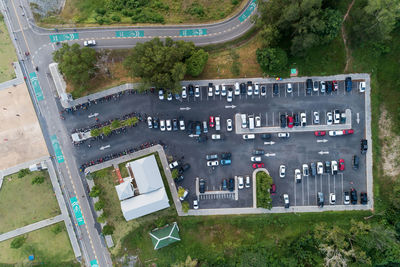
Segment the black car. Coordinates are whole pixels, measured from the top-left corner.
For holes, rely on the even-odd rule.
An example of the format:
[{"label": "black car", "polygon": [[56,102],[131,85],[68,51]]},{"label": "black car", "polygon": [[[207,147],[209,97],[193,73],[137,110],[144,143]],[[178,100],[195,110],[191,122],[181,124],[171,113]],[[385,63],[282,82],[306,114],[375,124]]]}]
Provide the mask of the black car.
[{"label": "black car", "polygon": [[295,113],[294,116],[294,126],[300,126],[300,122],[298,113]]},{"label": "black car", "polygon": [[231,153],[227,152],[225,152],[221,154],[221,159],[230,159],[231,157]]},{"label": "black car", "polygon": [[333,85],[332,81],[327,81],[326,84],[326,93],[330,94],[333,90]]},{"label": "black car", "polygon": [[352,187],[350,196],[351,198],[351,204],[355,205],[356,203],[357,205],[357,191],[353,188]]},{"label": "black car", "polygon": [[153,121],[153,127],[154,129],[158,129],[159,127],[159,119],[158,118],[154,118]]},{"label": "black car", "polygon": [[266,86],[261,86],[261,93],[262,95],[266,94]]},{"label": "black car", "polygon": [[278,95],[279,93],[279,87],[277,83],[274,83],[273,86],[273,93],[274,95]]},{"label": "black car", "polygon": [[280,116],[281,128],[285,128],[287,124],[287,122],[286,115],[282,114]]},{"label": "black car", "polygon": [[186,171],[190,169],[190,164],[187,163],[185,164],[179,169],[179,173],[181,174]]},{"label": "black car", "polygon": [[325,161],[325,173],[326,173],[330,174],[331,172],[331,162],[329,161]]},{"label": "black car", "polygon": [[322,192],[318,192],[317,196],[317,200],[318,206],[322,208],[324,205],[324,197]]},{"label": "black car", "polygon": [[188,123],[186,129],[187,134],[192,134],[193,132],[192,128],[193,129],[194,122],[192,121],[188,121]]},{"label": "black car", "polygon": [[361,192],[360,195],[360,203],[365,205],[366,204],[368,203],[368,199],[367,194],[366,192]]},{"label": "black car", "polygon": [[205,142],[209,139],[208,138],[206,134],[202,134],[197,137],[197,142],[202,143],[200,142]]},{"label": "black car", "polygon": [[194,88],[193,84],[189,84],[188,88],[189,94],[189,96],[194,96]]},{"label": "black car", "polygon": [[240,86],[240,93],[243,95],[247,94],[246,93],[246,84],[245,83],[241,83]]},{"label": "black car", "polygon": [[306,82],[306,92],[309,96],[311,94],[313,87],[313,83],[312,79],[307,79]]},{"label": "black car", "polygon": [[178,183],[176,182],[180,182],[184,180],[184,176],[183,175],[179,175],[179,176],[175,178],[175,182]]},{"label": "black car", "polygon": [[311,174],[312,176],[316,176],[317,174],[316,164],[317,163],[313,162],[309,165],[311,166],[310,170],[311,168]]},{"label": "black car", "polygon": [[200,179],[199,184],[199,192],[201,193],[205,193],[205,183],[206,183],[204,179]]},{"label": "black car", "polygon": [[253,150],[253,155],[264,155],[265,151],[264,153],[264,150],[260,149],[257,149]]},{"label": "black car", "polygon": [[177,131],[178,129],[178,120],[177,119],[173,119],[172,123],[173,129],[173,131]]},{"label": "black car", "polygon": [[262,134],[261,137],[263,140],[270,140],[272,136],[271,134]]},{"label": "black car", "polygon": [[368,143],[366,139],[362,139],[361,142],[361,154],[366,154],[367,152],[368,147]]},{"label": "black car", "polygon": [[347,92],[350,92],[352,89],[352,81],[351,77],[346,77],[345,80],[345,87]]},{"label": "black car", "polygon": [[229,180],[228,187],[229,191],[233,192],[234,191],[235,183],[233,178],[230,178]]},{"label": "black car", "polygon": [[227,183],[228,185],[227,179],[223,179],[222,184],[222,190],[225,191],[227,190]]},{"label": "black car", "polygon": [[355,156],[354,154],[352,162],[353,169],[357,170],[359,167],[359,158],[356,154]]}]

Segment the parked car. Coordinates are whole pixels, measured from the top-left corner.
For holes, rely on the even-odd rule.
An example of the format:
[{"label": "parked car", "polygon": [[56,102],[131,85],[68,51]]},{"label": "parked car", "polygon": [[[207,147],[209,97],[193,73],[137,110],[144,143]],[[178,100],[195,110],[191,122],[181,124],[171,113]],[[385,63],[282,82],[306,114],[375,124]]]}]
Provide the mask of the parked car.
[{"label": "parked car", "polygon": [[205,185],[206,183],[204,179],[200,179],[199,184],[199,192],[201,193],[205,193]]},{"label": "parked car", "polygon": [[303,164],[302,167],[303,172],[303,176],[307,177],[309,174],[309,168],[308,164]]},{"label": "parked car", "polygon": [[255,127],[261,127],[261,117],[260,116],[256,116],[255,119]]},{"label": "parked car", "polygon": [[316,136],[325,136],[326,135],[326,131],[315,131],[314,134]]},{"label": "parked car", "polygon": [[286,166],[284,165],[280,165],[279,170],[279,174],[280,178],[284,178],[286,174]]},{"label": "parked car", "polygon": [[295,179],[296,183],[301,183],[302,178],[301,175],[300,169],[295,169]]},{"label": "parked car", "polygon": [[159,127],[159,119],[155,117],[153,119],[153,127],[154,129],[158,129]]},{"label": "parked car", "polygon": [[289,196],[288,194],[283,194],[284,206],[285,208],[289,208],[290,207]]},{"label": "parked car", "polygon": [[312,162],[310,165],[310,167],[311,171],[310,171],[312,176],[316,176],[317,174],[317,167],[315,162]]},{"label": "parked car", "polygon": [[345,191],[344,194],[344,201],[343,199],[344,205],[349,205],[350,203],[350,195],[348,191]]},{"label": "parked car", "polygon": [[240,86],[240,93],[241,95],[245,95],[246,93],[246,84],[245,83],[241,83]]},{"label": "parked car", "polygon": [[84,46],[87,47],[96,46],[96,41],[94,40],[87,40],[89,41],[84,41]]},{"label": "parked car", "polygon": [[333,117],[332,112],[327,112],[327,125],[332,125],[333,123]]},{"label": "parked car", "polygon": [[237,95],[235,96],[240,95],[240,87],[238,82],[236,82],[235,85],[235,89],[234,94]]},{"label": "parked car", "polygon": [[338,165],[337,161],[333,160],[332,162],[331,160],[331,169],[332,175],[336,175],[338,172]]},{"label": "parked car", "polygon": [[345,135],[354,134],[354,130],[353,129],[349,129],[347,130],[343,130],[343,135]]},{"label": "parked car", "polygon": [[359,85],[359,92],[365,92],[366,86],[366,82],[360,82]]},{"label": "parked car", "polygon": [[223,152],[225,153],[221,153],[221,158],[224,159],[230,159],[231,157],[231,153],[227,152]]},{"label": "parked car", "polygon": [[206,160],[213,160],[218,159],[218,155],[216,154],[209,154],[207,155],[206,156]]},{"label": "parked car", "polygon": [[245,134],[241,137],[245,140],[251,140],[255,139],[255,135],[253,134]]},{"label": "parked car", "polygon": [[356,155],[354,155],[352,161],[352,163],[353,169],[358,170],[359,166],[359,157]]},{"label": "parked car", "polygon": [[209,119],[209,127],[211,128],[215,127],[215,121],[214,116],[210,116]]},{"label": "parked car", "polygon": [[196,135],[200,135],[201,133],[201,126],[200,122],[196,122],[195,127],[195,133]]},{"label": "parked car", "polygon": [[227,95],[227,92],[226,87],[223,83],[221,86],[221,96],[223,96],[223,97]]},{"label": "parked car", "polygon": [[272,136],[271,134],[262,134],[261,137],[263,140],[270,140]]},{"label": "parked car", "polygon": [[159,96],[159,100],[164,100],[164,91],[161,89],[160,89],[158,94]]},{"label": "parked car", "polygon": [[360,195],[360,203],[364,205],[366,205],[368,203],[368,199],[367,194],[366,192],[361,192]]},{"label": "parked car", "polygon": [[332,130],[328,132],[329,134],[329,136],[342,136],[343,134],[343,130]]},{"label": "parked car", "polygon": [[238,179],[238,189],[243,189],[244,187],[244,181],[243,176],[239,176]]},{"label": "parked car", "polygon": [[303,126],[303,127],[307,125],[306,115],[307,114],[303,112],[303,113],[300,114],[301,120],[301,126]]},{"label": "parked car", "polygon": [[193,84],[189,84],[188,86],[189,90],[189,96],[194,96],[194,88]]},{"label": "parked car", "polygon": [[160,120],[160,129],[161,131],[165,131],[166,129],[165,124],[165,120]]},{"label": "parked car", "polygon": [[273,86],[273,95],[275,95],[275,96],[279,94],[279,87],[277,83],[274,83]]},{"label": "parked car", "polygon": [[252,166],[254,169],[259,168],[264,168],[264,163],[253,163]]},{"label": "parked car", "polygon": [[260,84],[256,83],[254,85],[254,95],[259,95],[260,91],[259,89],[259,85]]},{"label": "parked car", "polygon": [[173,169],[179,166],[179,165],[178,161],[175,161],[171,163],[170,162],[169,167],[171,169]]},{"label": "parked car", "polygon": [[213,87],[211,83],[211,87],[209,83],[208,92],[208,97],[212,97],[213,95]]},{"label": "parked car", "polygon": [[178,183],[184,180],[184,176],[182,175],[177,176],[174,180],[176,184],[177,183]]},{"label": "parked car", "polygon": [[215,130],[218,131],[219,131],[221,127],[220,122],[220,117],[215,117]]},{"label": "parked car", "polygon": [[224,135],[222,134],[212,134],[211,139],[214,140],[224,140]]},{"label": "parked car", "polygon": [[281,114],[280,117],[280,124],[281,128],[285,128],[286,126],[286,116],[285,114]]},{"label": "parked car", "polygon": [[325,86],[324,87],[320,87],[320,93],[323,94],[326,92],[326,84],[324,81]]},{"label": "parked car", "polygon": [[326,84],[327,85],[326,88],[326,93],[329,94],[333,91],[333,83],[331,81],[327,81]]},{"label": "parked car", "polygon": [[167,99],[168,101],[172,101],[173,97],[171,92],[168,92],[167,95]]},{"label": "parked car", "polygon": [[327,174],[331,173],[331,162],[329,161],[325,161],[325,173],[329,173]]},{"label": "parked car", "polygon": [[336,203],[336,195],[334,193],[330,193],[329,196],[329,201],[330,205],[335,205]]},{"label": "parked car", "polygon": [[294,126],[300,126],[300,121],[298,113],[295,113],[293,117],[294,117]]},{"label": "parked car", "polygon": [[318,111],[314,111],[313,113],[314,117],[314,124],[319,124],[320,123],[319,112]]},{"label": "parked car", "polygon": [[181,95],[183,99],[186,99],[187,97],[187,90],[185,86],[182,87],[182,91]]},{"label": "parked car", "polygon": [[267,92],[266,87],[264,84],[262,87],[261,85],[261,96],[266,96]]},{"label": "parked car", "polygon": [[362,139],[361,142],[361,154],[366,154],[368,149],[368,143],[366,139]]},{"label": "parked car", "polygon": [[187,191],[186,189],[183,194],[179,199],[181,200],[179,201],[184,201],[188,195],[189,193],[188,189]]},{"label": "parked car", "polygon": [[339,169],[340,171],[344,171],[345,169],[345,164],[344,159],[340,158],[342,159],[339,159]]},{"label": "parked car", "polygon": [[228,88],[227,102],[232,102],[233,98],[233,93],[232,88]]},{"label": "parked car", "polygon": [[253,155],[257,155],[256,156],[260,155],[264,155],[265,151],[264,153],[264,150],[260,149],[256,149],[254,150],[253,151]]},{"label": "parked car", "polygon": [[186,130],[185,129],[185,123],[183,117],[180,117],[179,120],[179,129],[182,131]]},{"label": "parked car", "polygon": [[247,175],[245,179],[245,187],[248,188],[251,186],[250,181],[250,176]]},{"label": "parked car", "polygon": [[228,182],[227,179],[223,179],[222,184],[222,190],[225,191],[227,190],[227,186]]},{"label": "parked car", "polygon": [[306,82],[306,94],[309,95],[311,94],[313,87],[313,83],[312,79],[307,79]]},{"label": "parked car", "polygon": [[340,115],[341,115],[340,111],[336,109],[335,111],[334,109],[334,123],[336,124],[340,123],[340,117],[341,119]]},{"label": "parked car", "polygon": [[150,115],[147,119],[148,128],[151,129],[153,128],[152,116],[151,118]]},{"label": "parked car", "polygon": [[318,206],[322,208],[324,205],[324,196],[322,192],[318,192],[317,195],[317,202]]},{"label": "parked car", "polygon": [[220,95],[220,86],[219,85],[215,85],[215,93],[216,97],[218,95]]},{"label": "parked car", "polygon": [[321,81],[320,87],[320,91],[323,92],[327,91],[326,90],[326,85],[325,81]]},{"label": "parked car", "polygon": [[345,80],[345,88],[347,92],[350,92],[352,89],[352,81],[351,77],[346,77]]},{"label": "parked car", "polygon": [[318,81],[314,81],[313,84],[313,91],[317,92],[319,89],[321,84],[322,83]]},{"label": "parked car", "polygon": [[247,94],[248,96],[252,96],[253,94],[253,90],[252,85],[248,85],[247,88]]},{"label": "parked car", "polygon": [[227,131],[230,132],[233,130],[233,126],[232,119],[227,119]]},{"label": "parked car", "polygon": [[358,197],[357,196],[357,191],[353,188],[352,188],[350,193],[351,203],[352,204],[354,205],[357,204]]},{"label": "parked car", "polygon": [[232,191],[230,192],[234,191],[235,186],[235,182],[233,178],[231,178],[229,180],[228,187],[229,191]]},{"label": "parked car", "polygon": [[253,162],[260,163],[262,160],[261,156],[253,156],[250,158],[251,162]]},{"label": "parked car", "polygon": [[167,131],[172,131],[172,127],[171,120],[169,119],[167,120],[166,121],[166,127]]},{"label": "parked car", "polygon": [[193,200],[193,209],[195,209],[195,210],[199,208],[198,201],[199,200]]},{"label": "parked car", "polygon": [[229,165],[231,165],[231,160],[229,159],[221,159],[220,161],[220,165],[224,166]]},{"label": "parked car", "polygon": [[187,164],[183,164],[182,167],[179,168],[179,173],[181,174],[190,169],[190,164],[186,163]]},{"label": "parked car", "polygon": [[213,160],[211,161],[207,161],[207,166],[210,167],[215,167],[219,165],[219,161],[217,160]]},{"label": "parked car", "polygon": [[292,84],[290,83],[288,83],[287,86],[287,93],[289,93],[289,94],[293,92]]},{"label": "parked car", "polygon": [[290,136],[290,134],[288,133],[278,133],[278,137],[281,138],[289,138]]},{"label": "parked car", "polygon": [[174,131],[177,131],[178,129],[178,120],[177,119],[173,119],[172,122],[172,126]]},{"label": "parked car", "polygon": [[337,91],[338,89],[338,83],[335,79],[333,82],[332,80],[333,87],[333,91]]},{"label": "parked car", "polygon": [[287,116],[287,122],[288,128],[293,128],[294,124],[294,120],[292,116]]},{"label": "parked car", "polygon": [[195,88],[195,96],[196,98],[200,97],[200,89],[199,85],[196,85]]},{"label": "parked car", "polygon": [[317,174],[322,175],[324,171],[324,167],[322,162],[317,162]]}]

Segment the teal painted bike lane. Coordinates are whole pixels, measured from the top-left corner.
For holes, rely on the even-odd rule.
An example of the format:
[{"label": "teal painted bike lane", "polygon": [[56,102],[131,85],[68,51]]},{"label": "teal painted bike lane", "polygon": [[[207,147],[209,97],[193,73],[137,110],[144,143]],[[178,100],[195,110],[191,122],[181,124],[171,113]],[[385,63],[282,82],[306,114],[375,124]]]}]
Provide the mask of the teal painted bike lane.
[{"label": "teal painted bike lane", "polygon": [[179,35],[180,36],[198,36],[207,35],[207,29],[203,28],[205,29],[192,29],[180,30]]},{"label": "teal painted bike lane", "polygon": [[57,42],[72,40],[76,40],[79,39],[79,33],[72,33],[68,34],[57,34],[49,35],[50,40],[52,43]]},{"label": "teal painted bike lane", "polygon": [[76,197],[71,197],[70,200],[73,210],[79,226],[85,224],[80,207]]},{"label": "teal painted bike lane", "polygon": [[38,78],[36,72],[33,72],[29,74],[30,80],[31,83],[35,93],[35,95],[38,101],[40,101],[44,100],[44,98],[42,90],[39,84]]},{"label": "teal painted bike lane", "polygon": [[239,16],[238,20],[241,22],[245,21],[253,12],[255,9],[257,5],[257,0],[253,0],[249,6],[247,8],[242,15]]},{"label": "teal painted bike lane", "polygon": [[55,153],[56,158],[59,164],[64,162],[64,158],[62,153],[61,148],[56,135],[52,135],[51,137],[50,135],[51,142],[53,146]]},{"label": "teal painted bike lane", "polygon": [[144,37],[144,31],[142,30],[128,30],[126,31],[117,31],[115,32],[115,36],[119,38],[136,37]]}]

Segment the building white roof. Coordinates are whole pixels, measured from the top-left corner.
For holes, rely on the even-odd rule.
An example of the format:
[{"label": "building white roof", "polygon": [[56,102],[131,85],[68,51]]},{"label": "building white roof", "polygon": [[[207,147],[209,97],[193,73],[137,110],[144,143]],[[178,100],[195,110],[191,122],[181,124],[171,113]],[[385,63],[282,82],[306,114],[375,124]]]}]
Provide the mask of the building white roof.
[{"label": "building white roof", "polygon": [[161,175],[154,155],[150,155],[150,156],[130,162],[126,165],[130,166],[140,194],[148,193],[164,187]]},{"label": "building white roof", "polygon": [[159,188],[159,189],[150,193],[140,195],[121,201],[121,206],[122,212],[124,216],[127,221],[149,214],[169,207],[169,202],[168,197],[164,188]]},{"label": "building white roof", "polygon": [[133,197],[134,195],[133,187],[131,183],[130,179],[126,179],[124,182],[116,186],[115,186],[119,199],[120,200],[124,200]]}]

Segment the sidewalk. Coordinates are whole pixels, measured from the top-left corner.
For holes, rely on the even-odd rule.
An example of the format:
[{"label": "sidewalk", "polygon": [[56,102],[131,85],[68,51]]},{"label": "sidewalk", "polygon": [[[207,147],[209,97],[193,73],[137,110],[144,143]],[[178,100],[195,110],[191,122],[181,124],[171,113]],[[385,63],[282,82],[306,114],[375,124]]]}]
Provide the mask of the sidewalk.
[{"label": "sidewalk", "polygon": [[10,239],[23,234],[31,232],[56,223],[60,222],[64,220],[64,216],[62,215],[58,215],[52,218],[48,219],[47,219],[28,225],[11,231],[0,235],[0,242]]}]

